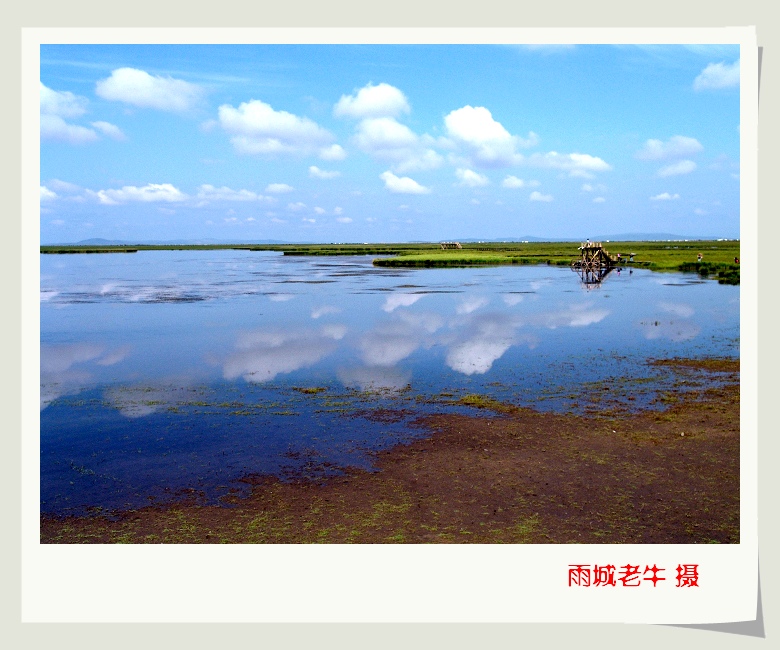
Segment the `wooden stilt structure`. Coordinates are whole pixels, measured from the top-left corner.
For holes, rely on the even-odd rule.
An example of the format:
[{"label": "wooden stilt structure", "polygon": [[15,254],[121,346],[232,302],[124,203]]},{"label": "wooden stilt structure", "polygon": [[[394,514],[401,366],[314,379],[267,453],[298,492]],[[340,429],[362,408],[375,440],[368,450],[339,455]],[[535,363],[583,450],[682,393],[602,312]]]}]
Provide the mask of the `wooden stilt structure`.
[{"label": "wooden stilt structure", "polygon": [[581,255],[579,259],[572,262],[572,267],[590,270],[609,269],[617,264],[617,258],[612,256],[603,247],[602,242],[588,242],[582,244],[579,248]]},{"label": "wooden stilt structure", "polygon": [[580,258],[572,261],[571,268],[579,273],[583,282],[587,286],[596,285],[600,284],[603,279],[618,263],[617,258],[609,254],[603,247],[602,242],[592,242],[588,241],[581,244],[579,248],[581,252]]}]

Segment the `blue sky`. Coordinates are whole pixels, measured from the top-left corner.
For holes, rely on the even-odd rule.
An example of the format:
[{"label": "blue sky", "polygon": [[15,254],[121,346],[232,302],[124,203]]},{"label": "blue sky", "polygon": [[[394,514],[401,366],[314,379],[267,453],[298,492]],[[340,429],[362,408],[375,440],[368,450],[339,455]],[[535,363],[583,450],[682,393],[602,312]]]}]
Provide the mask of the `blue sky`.
[{"label": "blue sky", "polygon": [[589,45],[561,46],[477,45],[42,45],[41,50],[41,243],[72,242],[95,237],[133,241],[183,239],[363,242],[539,237],[580,239],[608,234],[666,232],[689,236],[739,237],[739,47],[735,45]]}]

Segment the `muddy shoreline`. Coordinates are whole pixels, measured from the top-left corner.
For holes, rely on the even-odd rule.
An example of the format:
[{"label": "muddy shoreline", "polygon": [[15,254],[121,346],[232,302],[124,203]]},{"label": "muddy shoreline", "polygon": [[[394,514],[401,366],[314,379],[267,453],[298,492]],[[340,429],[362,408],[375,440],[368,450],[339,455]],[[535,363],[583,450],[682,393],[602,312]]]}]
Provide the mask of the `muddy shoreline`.
[{"label": "muddy shoreline", "polygon": [[659,367],[682,378],[692,373],[719,378],[692,389],[682,387],[666,396],[666,409],[625,414],[604,404],[598,414],[581,415],[546,413],[496,403],[474,410],[474,415],[439,414],[420,417],[414,424],[432,432],[428,437],[376,454],[376,472],[349,470],[344,475],[325,480],[283,482],[267,476],[247,476],[243,480],[253,486],[249,497],[224,497],[224,505],[200,505],[194,497],[166,506],[151,506],[106,516],[68,517],[41,515],[41,543],[739,543],[739,360],[710,359],[658,361]]}]

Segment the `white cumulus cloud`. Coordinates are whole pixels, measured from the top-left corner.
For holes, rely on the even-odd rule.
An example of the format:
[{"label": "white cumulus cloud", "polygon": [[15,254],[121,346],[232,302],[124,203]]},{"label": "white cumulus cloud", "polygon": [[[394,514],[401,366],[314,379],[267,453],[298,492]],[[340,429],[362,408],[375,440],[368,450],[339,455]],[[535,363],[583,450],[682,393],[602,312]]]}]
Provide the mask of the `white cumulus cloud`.
[{"label": "white cumulus cloud", "polygon": [[468,105],[452,111],[444,119],[446,132],[451,138],[467,149],[474,164],[492,167],[508,166],[522,161],[522,156],[516,149],[533,146],[538,143],[538,136],[531,131],[526,139],[509,133],[501,123],[495,120],[487,108],[480,106],[475,107]]},{"label": "white cumulus cloud", "polygon": [[171,184],[148,184],[144,187],[130,186],[125,186],[119,189],[100,190],[96,192],[88,190],[88,194],[97,198],[101,204],[111,205],[129,202],[180,202],[185,200],[189,197]]},{"label": "white cumulus cloud", "polygon": [[266,192],[273,193],[287,193],[293,191],[294,189],[293,187],[287,184],[281,183],[273,183],[268,185],[265,189]]},{"label": "white cumulus cloud", "polygon": [[197,198],[206,201],[252,201],[269,200],[268,198],[246,189],[234,190],[225,186],[218,188],[212,185],[204,184],[199,187]]},{"label": "white cumulus cloud", "polygon": [[337,171],[329,171],[323,170],[316,166],[309,166],[309,176],[313,178],[326,179],[330,179],[335,178],[341,175],[341,172]]},{"label": "white cumulus cloud", "polygon": [[657,175],[660,177],[664,177],[688,174],[694,171],[697,167],[696,163],[690,160],[682,160],[664,167],[657,171]]},{"label": "white cumulus cloud", "polygon": [[81,126],[68,123],[61,117],[57,115],[50,115],[42,114],[40,117],[40,130],[41,138],[45,140],[52,140],[70,143],[71,144],[82,144],[98,140],[98,135],[94,130]]},{"label": "white cumulus cloud", "polygon": [[489,184],[489,181],[487,177],[472,170],[468,169],[458,168],[455,173],[460,182],[459,185],[469,187],[481,187]]},{"label": "white cumulus cloud", "polygon": [[702,151],[703,147],[697,139],[685,136],[676,135],[669,138],[666,142],[656,139],[651,139],[647,140],[643,148],[636,154],[636,158],[643,160],[662,160],[669,159],[684,158]]},{"label": "white cumulus cloud", "polygon": [[421,185],[409,177],[399,177],[388,171],[379,176],[385,183],[385,188],[395,193],[418,194],[425,194],[430,193],[430,189]]},{"label": "white cumulus cloud", "polygon": [[396,117],[403,113],[410,113],[410,108],[407,98],[399,89],[386,83],[375,85],[370,83],[352,95],[343,95],[334,107],[333,114],[337,117],[346,117],[360,119],[382,117]]},{"label": "white cumulus cloud", "polygon": [[40,131],[41,139],[64,142],[71,144],[83,144],[100,139],[93,129],[67,122],[65,118],[69,119],[78,118],[87,112],[88,99],[74,94],[68,91],[54,91],[40,82],[39,86],[40,108]]},{"label": "white cumulus cloud", "polygon": [[670,195],[667,191],[663,193],[650,197],[650,200],[657,201],[661,201],[676,200],[680,198],[680,195],[676,193],[674,195]]},{"label": "white cumulus cloud", "polygon": [[57,194],[49,189],[45,186],[40,186],[40,200],[41,202],[53,200],[57,198]]},{"label": "white cumulus cloud", "polygon": [[252,100],[240,104],[238,108],[226,104],[219,107],[218,111],[220,124],[225,131],[232,135],[231,141],[237,152],[245,154],[285,154],[306,155],[326,151],[332,151],[330,144],[334,138],[332,134],[308,118],[295,115],[285,111],[276,111],[270,105],[258,100]]},{"label": "white cumulus cloud", "polygon": [[84,97],[79,96],[67,91],[55,91],[40,83],[40,110],[41,114],[54,115],[64,118],[75,118],[83,115],[87,112],[88,99]]},{"label": "white cumulus cloud", "polygon": [[82,188],[78,185],[57,179],[52,179],[47,183],[47,187],[48,187],[55,191],[67,193],[75,193],[80,192]]},{"label": "white cumulus cloud", "polygon": [[530,201],[545,202],[549,202],[553,201],[553,196],[548,194],[546,195],[538,191],[535,191],[530,194],[529,199]]},{"label": "white cumulus cloud", "polygon": [[345,159],[347,155],[345,150],[339,144],[333,144],[329,146],[321,148],[319,152],[319,157],[324,160],[329,161],[339,161]]},{"label": "white cumulus cloud", "polygon": [[601,158],[587,154],[576,153],[562,154],[555,151],[552,151],[545,154],[536,153],[528,158],[528,164],[539,167],[557,169],[568,171],[570,176],[574,177],[593,178],[593,172],[611,171],[612,167]]},{"label": "white cumulus cloud", "polygon": [[502,182],[502,186],[506,188],[513,189],[517,189],[527,187],[537,187],[541,184],[539,181],[535,180],[526,181],[512,175],[508,175]]},{"label": "white cumulus cloud", "polygon": [[694,90],[698,91],[712,89],[718,89],[734,87],[738,86],[740,82],[740,60],[738,60],[731,65],[722,62],[709,64],[695,79],[693,85]]},{"label": "white cumulus cloud", "polygon": [[108,122],[102,121],[91,122],[91,126],[107,136],[120,141],[126,140],[126,136],[119,127]]},{"label": "white cumulus cloud", "polygon": [[199,85],[170,77],[153,76],[142,70],[131,68],[120,68],[112,71],[111,76],[96,83],[96,94],[101,98],[112,101],[118,101],[142,108],[151,108],[164,111],[177,112],[184,112],[195,106],[204,94],[204,89]]},{"label": "white cumulus cloud", "polygon": [[401,173],[411,171],[427,170],[439,167],[443,161],[442,156],[432,149],[433,140],[428,136],[420,137],[407,127],[391,117],[363,119],[357,126],[354,141],[360,149],[375,158],[392,164],[393,171]]}]

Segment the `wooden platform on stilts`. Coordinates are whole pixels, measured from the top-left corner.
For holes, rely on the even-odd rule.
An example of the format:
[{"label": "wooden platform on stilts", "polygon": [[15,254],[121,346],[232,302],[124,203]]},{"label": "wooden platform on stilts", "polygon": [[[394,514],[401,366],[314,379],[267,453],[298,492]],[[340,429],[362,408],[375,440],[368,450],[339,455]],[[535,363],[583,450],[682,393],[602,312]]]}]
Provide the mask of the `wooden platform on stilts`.
[{"label": "wooden platform on stilts", "polygon": [[571,269],[579,273],[582,283],[588,288],[592,288],[599,285],[604,278],[611,272],[613,268],[618,267],[619,272],[619,266],[622,260],[617,256],[611,255],[603,246],[601,242],[592,242],[588,241],[581,244],[579,248],[581,252],[580,258],[576,259],[571,262]]},{"label": "wooden platform on stilts", "polygon": [[582,243],[579,249],[581,252],[580,258],[572,261],[571,266],[576,269],[581,269],[593,271],[603,269],[610,269],[618,264],[618,259],[614,256],[610,255],[600,242],[588,242]]}]

